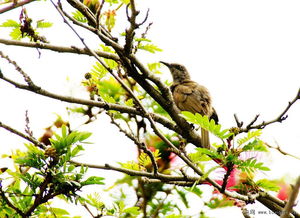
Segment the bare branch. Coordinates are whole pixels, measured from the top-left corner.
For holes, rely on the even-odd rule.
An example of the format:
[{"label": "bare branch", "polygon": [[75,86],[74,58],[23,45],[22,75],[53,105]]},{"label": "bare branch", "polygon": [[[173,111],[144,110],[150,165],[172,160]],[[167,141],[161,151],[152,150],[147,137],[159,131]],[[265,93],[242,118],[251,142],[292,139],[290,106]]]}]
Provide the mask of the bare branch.
[{"label": "bare branch", "polygon": [[21,6],[25,6],[24,5],[35,1],[37,0],[22,0],[20,1],[21,0],[15,2],[14,0],[11,4],[10,4],[2,8],[0,8],[0,14],[4,13],[10,10],[17,8]]},{"label": "bare branch", "polygon": [[241,128],[243,126],[243,122],[240,122],[237,116],[237,114],[234,114],[234,117],[238,128]]},{"label": "bare branch", "polygon": [[[38,48],[43,49],[50,50],[63,53],[72,53],[77,54],[90,55],[91,57],[91,53],[88,50],[84,48],[80,48],[73,46],[70,47],[53,45],[44,43],[36,42],[25,42],[14,40],[0,39],[0,43],[8,45],[19,46],[23,47]],[[104,58],[111,59],[117,61],[119,61],[119,57],[115,54],[106,52],[98,51],[94,51],[97,55]]]},{"label": "bare branch", "polygon": [[42,143],[38,141],[34,138],[28,135],[26,135],[19,131],[1,122],[0,123],[0,127],[5,129],[10,132],[21,137],[22,138],[23,138],[37,146],[42,149],[45,149],[46,146]]},{"label": "bare branch", "polygon": [[[33,89],[27,85],[21,84],[11,80],[3,75],[2,74],[2,78],[0,75],[0,79],[1,79],[13,85],[17,88],[26,90],[44,96],[54,99],[70,103],[80,104],[81,105],[92,106],[105,109],[106,111],[113,110],[120,111],[118,112],[132,114],[136,115],[143,116],[143,113],[135,108],[124,105],[114,104],[112,103],[102,102],[91,100],[82,99],[76,98],[69,96],[57,95],[59,94],[52,93],[41,88],[39,89]],[[181,130],[172,122],[170,121],[166,118],[160,115],[152,113],[150,113],[151,116],[155,121],[160,123],[167,128],[176,132],[180,133]]]},{"label": "bare branch", "polygon": [[262,129],[266,127],[266,126],[277,122],[281,122],[280,123],[286,119],[287,119],[288,115],[286,114],[291,107],[296,101],[300,99],[300,89],[299,89],[296,96],[295,97],[292,101],[288,103],[287,107],[283,110],[283,112],[279,114],[279,116],[272,120],[268,121],[264,121],[261,123],[257,125],[252,125],[256,122],[259,115],[256,115],[254,119],[245,127],[247,128],[240,128],[240,131],[238,132],[247,132],[252,129]]},{"label": "bare branch", "polygon": [[274,149],[281,153],[281,154],[289,156],[294,158],[300,160],[300,157],[298,157],[292,154],[286,152],[282,150],[282,149],[278,144],[279,143],[275,143],[278,145],[275,147],[276,146],[272,146],[268,143],[265,143],[266,146],[270,148]]},{"label": "bare branch", "polygon": [[18,66],[18,64],[14,61],[13,61],[6,55],[1,51],[0,52],[0,57],[4,58],[5,59],[11,64],[15,66],[16,71],[18,71],[23,77],[25,81],[28,85],[28,86],[33,87],[34,87],[34,84],[30,77],[24,72],[20,66]]},{"label": "bare branch", "polygon": [[145,177],[155,179],[159,179],[162,181],[189,181],[194,182],[199,180],[202,178],[196,177],[188,177],[168,175],[159,173],[158,172],[155,176],[154,174],[149,172],[132,170],[119,167],[116,167],[109,164],[102,165],[90,164],[82,163],[75,161],[70,161],[70,163],[72,163],[78,166],[82,166],[80,165],[86,166],[90,168],[100,169],[105,170],[111,170],[119,172],[124,173],[131,176]]}]

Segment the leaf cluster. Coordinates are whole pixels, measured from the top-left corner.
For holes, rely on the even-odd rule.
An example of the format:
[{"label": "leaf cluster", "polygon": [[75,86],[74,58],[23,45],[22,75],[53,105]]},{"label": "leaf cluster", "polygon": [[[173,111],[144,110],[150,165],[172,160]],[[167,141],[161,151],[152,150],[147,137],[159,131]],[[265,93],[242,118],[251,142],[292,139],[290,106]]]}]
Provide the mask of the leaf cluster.
[{"label": "leaf cluster", "polygon": [[[80,151],[84,150],[82,145],[86,144],[86,140],[90,137],[91,133],[75,131],[69,132],[66,126],[62,126],[61,130],[61,134],[55,134],[55,139],[51,139],[51,145],[45,149],[40,148],[32,144],[25,144],[27,150],[24,152],[19,152],[13,155],[12,157],[17,165],[21,166],[21,168],[16,168],[16,172],[7,169],[7,173],[13,178],[14,182],[4,189],[1,188],[0,192],[5,193],[10,193],[2,203],[2,207],[0,204],[0,211],[6,211],[5,215],[14,214],[18,211],[8,207],[8,202],[13,202],[14,206],[24,213],[29,215],[36,213],[40,215],[48,213],[51,209],[44,203],[59,195],[65,195],[67,199],[73,201],[78,199],[77,192],[87,185],[103,185],[104,177],[92,176],[86,178],[87,167],[81,166],[77,166],[69,162],[78,155]],[[65,215],[68,214],[65,210],[56,208],[57,214]]]}]

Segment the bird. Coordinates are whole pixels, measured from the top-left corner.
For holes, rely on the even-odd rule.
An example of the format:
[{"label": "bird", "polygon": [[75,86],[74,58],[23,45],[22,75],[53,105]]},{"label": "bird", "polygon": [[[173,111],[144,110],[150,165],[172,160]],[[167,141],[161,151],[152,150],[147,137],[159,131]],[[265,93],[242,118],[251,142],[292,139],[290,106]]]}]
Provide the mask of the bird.
[{"label": "bird", "polygon": [[[212,106],[212,99],[210,94],[207,88],[203,86],[192,80],[188,71],[185,66],[177,63],[169,63],[162,61],[159,62],[163,64],[168,67],[171,73],[173,78],[173,82],[170,87],[173,97],[175,103],[178,108],[182,111],[188,111],[194,114],[197,113],[201,114],[202,116],[206,115],[209,119],[213,119],[217,124],[219,120],[216,111]],[[209,133],[206,129],[201,128],[201,143],[202,147],[209,149],[210,148]]]}]

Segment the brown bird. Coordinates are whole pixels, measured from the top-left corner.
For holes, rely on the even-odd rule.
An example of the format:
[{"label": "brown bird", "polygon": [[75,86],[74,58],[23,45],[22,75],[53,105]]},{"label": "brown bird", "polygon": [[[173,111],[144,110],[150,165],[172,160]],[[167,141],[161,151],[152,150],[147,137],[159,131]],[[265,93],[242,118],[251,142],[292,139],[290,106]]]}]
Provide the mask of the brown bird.
[{"label": "brown bird", "polygon": [[[209,119],[214,119],[217,124],[218,122],[218,117],[216,112],[211,103],[212,102],[210,94],[207,88],[191,80],[190,76],[187,70],[183,65],[175,63],[168,63],[161,61],[162,64],[166,65],[169,69],[172,75],[173,79],[173,83],[170,88],[173,95],[174,101],[178,108],[182,111],[188,111],[194,113],[198,113],[202,115],[202,116],[206,115]],[[201,128],[201,145],[205,148],[210,148],[209,135],[208,131]]]}]

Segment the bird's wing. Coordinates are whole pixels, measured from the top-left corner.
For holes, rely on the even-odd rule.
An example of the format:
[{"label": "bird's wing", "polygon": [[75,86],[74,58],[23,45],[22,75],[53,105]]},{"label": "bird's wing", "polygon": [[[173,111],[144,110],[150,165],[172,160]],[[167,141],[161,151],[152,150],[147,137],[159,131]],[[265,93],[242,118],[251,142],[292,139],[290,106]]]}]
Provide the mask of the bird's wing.
[{"label": "bird's wing", "polygon": [[173,94],[174,100],[179,109],[183,111],[189,111],[193,113],[199,113],[203,115],[207,115],[210,116],[212,112],[211,104],[211,100],[209,96],[208,90],[203,86],[200,85],[195,82],[191,81],[186,81],[176,85],[173,90]]}]

